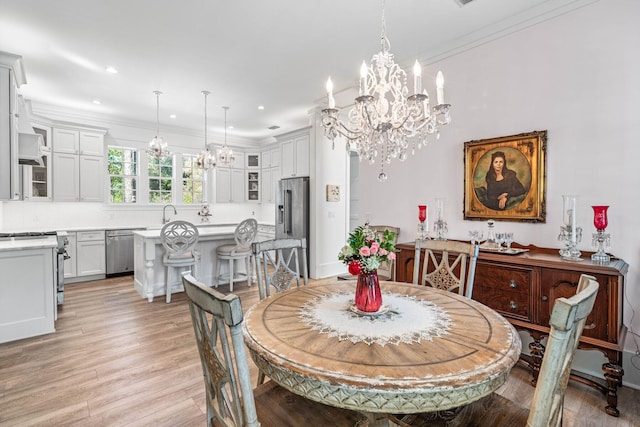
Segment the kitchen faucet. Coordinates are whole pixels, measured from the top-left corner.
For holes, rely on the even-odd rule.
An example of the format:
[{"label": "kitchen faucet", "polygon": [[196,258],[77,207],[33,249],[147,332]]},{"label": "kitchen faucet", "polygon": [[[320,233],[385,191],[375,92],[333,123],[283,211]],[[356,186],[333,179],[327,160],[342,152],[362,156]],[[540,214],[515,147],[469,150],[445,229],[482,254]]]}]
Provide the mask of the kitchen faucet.
[{"label": "kitchen faucet", "polygon": [[175,207],[171,204],[170,204],[163,206],[163,213],[162,224],[165,224],[169,222],[169,219],[166,218],[166,208],[168,207],[172,207],[174,211],[174,215],[177,215],[177,211]]}]

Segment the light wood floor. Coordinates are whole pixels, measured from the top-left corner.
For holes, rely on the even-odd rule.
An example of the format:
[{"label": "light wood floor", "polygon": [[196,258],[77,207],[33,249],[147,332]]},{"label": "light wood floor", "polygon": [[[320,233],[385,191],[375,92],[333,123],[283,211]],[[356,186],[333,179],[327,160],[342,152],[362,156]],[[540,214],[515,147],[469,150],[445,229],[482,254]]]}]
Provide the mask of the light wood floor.
[{"label": "light wood floor", "polygon": [[[132,276],[68,285],[65,289],[65,303],[60,309],[56,333],[0,345],[0,426],[206,426],[202,372],[184,293],[175,294],[171,304],[166,304],[163,298],[157,298],[150,304],[133,290]],[[595,427],[606,426],[640,426],[640,391],[623,387],[619,392],[620,419],[604,414],[604,399],[597,391],[579,384],[570,383],[565,405],[565,426]],[[515,367],[507,384],[499,392],[528,408],[533,393],[526,370]],[[245,309],[258,300],[257,287],[248,288],[244,283],[236,286],[236,293],[240,295]],[[257,371],[251,362],[254,379]]]}]

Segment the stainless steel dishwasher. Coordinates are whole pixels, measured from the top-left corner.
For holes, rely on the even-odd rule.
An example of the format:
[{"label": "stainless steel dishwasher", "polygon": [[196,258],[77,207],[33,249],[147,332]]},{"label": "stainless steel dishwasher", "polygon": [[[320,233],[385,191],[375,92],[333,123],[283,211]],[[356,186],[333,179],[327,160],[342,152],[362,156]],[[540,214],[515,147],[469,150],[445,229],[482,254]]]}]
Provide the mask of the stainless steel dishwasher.
[{"label": "stainless steel dishwasher", "polygon": [[106,277],[133,273],[134,269],[134,237],[133,232],[137,230],[144,230],[142,229],[118,229],[114,230],[106,230]]}]

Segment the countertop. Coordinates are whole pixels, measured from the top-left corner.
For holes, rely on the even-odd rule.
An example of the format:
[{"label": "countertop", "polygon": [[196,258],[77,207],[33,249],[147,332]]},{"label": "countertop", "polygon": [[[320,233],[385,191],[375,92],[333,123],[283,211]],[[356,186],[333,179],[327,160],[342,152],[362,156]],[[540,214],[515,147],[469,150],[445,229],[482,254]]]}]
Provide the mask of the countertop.
[{"label": "countertop", "polygon": [[57,240],[56,236],[43,236],[43,237],[28,239],[18,239],[10,238],[6,240],[0,240],[0,251],[6,251],[25,250],[47,248],[53,248],[57,247]]}]

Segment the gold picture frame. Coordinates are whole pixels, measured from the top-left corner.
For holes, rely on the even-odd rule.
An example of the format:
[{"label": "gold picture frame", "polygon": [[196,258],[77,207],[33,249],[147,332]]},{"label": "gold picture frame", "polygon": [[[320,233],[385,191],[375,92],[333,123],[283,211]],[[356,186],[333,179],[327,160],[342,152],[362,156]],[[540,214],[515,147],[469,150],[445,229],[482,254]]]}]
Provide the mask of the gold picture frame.
[{"label": "gold picture frame", "polygon": [[542,223],[546,222],[546,158],[547,130],[480,140],[468,141],[464,143],[464,220],[486,220],[490,219],[505,221]]}]

